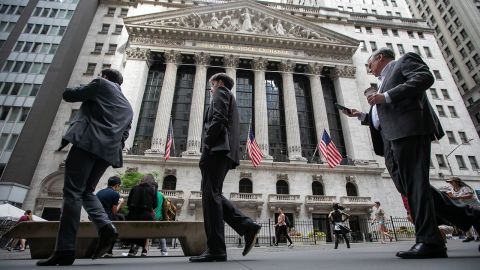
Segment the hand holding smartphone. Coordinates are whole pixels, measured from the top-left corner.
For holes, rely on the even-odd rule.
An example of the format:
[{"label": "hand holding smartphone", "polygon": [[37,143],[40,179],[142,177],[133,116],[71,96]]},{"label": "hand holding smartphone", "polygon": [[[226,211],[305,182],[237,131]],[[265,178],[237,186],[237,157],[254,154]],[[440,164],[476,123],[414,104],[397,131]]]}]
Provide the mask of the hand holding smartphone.
[{"label": "hand holding smartphone", "polygon": [[348,112],[348,114],[351,114],[351,109],[344,106],[340,104],[336,103],[335,102],[335,107],[336,105],[337,109],[342,110],[344,110]]}]

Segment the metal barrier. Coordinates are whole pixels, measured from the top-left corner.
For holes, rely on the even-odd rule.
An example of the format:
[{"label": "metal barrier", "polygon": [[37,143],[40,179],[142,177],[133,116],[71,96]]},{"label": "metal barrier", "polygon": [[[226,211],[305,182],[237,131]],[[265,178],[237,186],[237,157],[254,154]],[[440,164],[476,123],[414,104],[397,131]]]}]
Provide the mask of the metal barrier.
[{"label": "metal barrier", "polygon": [[[295,244],[306,245],[315,245],[333,241],[334,238],[332,228],[331,231],[314,229],[313,220],[294,220],[294,227],[289,228],[289,236]],[[379,224],[366,219],[360,219],[356,224],[357,229],[348,234],[350,242],[373,242],[382,241],[382,236],[378,234]],[[389,230],[389,234],[393,236],[396,241],[409,240],[415,239],[415,232],[413,224],[409,222],[406,218],[390,217],[386,222],[385,226]],[[275,242],[275,232],[274,221],[270,219],[256,222],[262,226],[257,238],[256,246],[272,246]],[[243,237],[236,233],[231,227],[225,224],[225,241],[227,246],[236,246],[240,247],[244,245],[244,241]],[[279,243],[286,243],[285,239],[280,239]],[[345,225],[353,228],[346,221]]]}]

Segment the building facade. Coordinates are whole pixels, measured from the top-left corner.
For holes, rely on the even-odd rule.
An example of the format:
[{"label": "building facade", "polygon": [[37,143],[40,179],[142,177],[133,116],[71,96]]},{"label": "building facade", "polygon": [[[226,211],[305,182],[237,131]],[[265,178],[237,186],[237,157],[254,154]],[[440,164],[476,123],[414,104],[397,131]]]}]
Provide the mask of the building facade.
[{"label": "building facade", "polygon": [[408,3],[415,17],[422,18],[427,21],[428,25],[435,30],[435,37],[447,62],[449,68],[466,105],[478,133],[480,134],[480,26],[480,0],[457,1],[443,0],[409,0]]},{"label": "building facade", "polygon": [[[438,79],[427,93],[448,135],[432,145],[431,180],[436,187],[446,186],[445,178],[452,174],[461,177],[476,189],[480,189],[480,179],[478,163],[480,144],[478,136],[431,30],[423,20],[412,18],[404,1],[390,1],[396,5],[384,7],[381,1],[325,1],[312,1],[311,7],[272,1],[100,1],[68,85],[73,86],[89,83],[104,66],[119,69],[124,75],[123,92],[130,101],[135,115],[124,158],[124,169],[108,169],[98,188],[106,187],[106,178],[133,168],[143,173],[158,172],[161,190],[177,205],[179,220],[202,220],[199,161],[203,115],[209,103],[208,78],[218,72],[225,72],[235,79],[234,91],[240,112],[242,160],[238,168],[227,173],[223,193],[249,215],[258,220],[273,219],[277,207],[283,207],[293,220],[308,220],[316,230],[326,230],[328,213],[334,201],[345,205],[351,214],[350,227],[360,231],[360,221],[369,217],[373,201],[381,201],[390,216],[406,216],[401,199],[385,169],[382,157],[375,156],[367,127],[361,126],[358,120],[346,117],[335,108],[335,103],[366,111],[369,107],[363,94],[364,89],[377,84],[377,79],[367,73],[366,64],[368,56],[378,47],[391,47],[399,56],[411,50],[421,54]],[[63,164],[67,151],[56,151],[62,136],[81,104],[60,103],[23,206],[48,219],[59,215],[62,200]],[[331,170],[315,148],[324,130],[328,131],[344,158],[341,165]],[[253,127],[256,139],[265,157],[260,166],[254,168],[244,152],[249,126]],[[173,125],[174,147],[170,159],[165,162],[164,155],[168,127]]]}]

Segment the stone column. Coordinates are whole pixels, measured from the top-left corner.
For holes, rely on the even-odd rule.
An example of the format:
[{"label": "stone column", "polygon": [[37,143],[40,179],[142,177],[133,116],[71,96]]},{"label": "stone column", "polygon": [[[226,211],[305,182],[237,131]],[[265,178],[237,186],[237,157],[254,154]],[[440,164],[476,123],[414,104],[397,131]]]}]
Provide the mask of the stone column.
[{"label": "stone column", "polygon": [[308,161],[302,157],[301,148],[301,143],[299,125],[295,91],[294,86],[293,75],[293,71],[295,67],[295,63],[289,60],[280,62],[280,68],[282,77],[283,87],[283,95],[286,125],[287,142],[288,156],[290,161]]},{"label": "stone column", "polygon": [[329,127],[327,114],[325,102],[321,80],[320,75],[322,71],[323,66],[319,64],[309,63],[307,66],[307,71],[309,74],[310,84],[312,99],[314,117],[315,121],[315,126],[317,139],[318,143],[322,138],[324,129],[329,133]]},{"label": "stone column", "polygon": [[239,61],[239,60],[238,56],[230,55],[224,57],[224,65],[226,70],[226,74],[231,77],[234,81],[235,84],[234,85],[231,90],[232,94],[236,97],[236,69],[238,65]]},{"label": "stone column", "polygon": [[155,156],[164,154],[167,134],[170,121],[171,112],[173,101],[178,65],[181,61],[181,54],[176,51],[173,50],[165,52],[166,69],[165,73],[158,107],[156,117],[154,130],[152,138],[151,148],[145,151],[145,155],[150,155]]},{"label": "stone column", "polygon": [[261,150],[264,155],[264,160],[273,160],[273,157],[269,155],[268,130],[268,123],[267,104],[266,97],[265,74],[265,69],[268,63],[269,62],[265,59],[261,57],[259,58],[255,58],[252,62],[252,67],[254,70],[254,108],[255,118],[255,138]]},{"label": "stone column", "polygon": [[[352,159],[363,160],[370,160],[375,159],[369,131],[365,126],[361,126],[358,119],[353,117],[349,117],[340,112],[340,116],[346,149],[348,157]],[[355,77],[356,68],[352,66],[337,65],[331,73],[331,77],[334,83],[337,102],[350,108],[362,109],[360,100],[363,96],[358,89],[356,84]]]},{"label": "stone column", "polygon": [[204,110],[206,78],[207,72],[207,66],[210,60],[210,55],[202,52],[200,53],[195,53],[194,57],[196,65],[196,71],[193,92],[191,106],[187,145],[187,150],[181,154],[183,156],[198,157],[200,156],[202,129]]},{"label": "stone column", "polygon": [[130,103],[133,110],[133,118],[128,138],[125,144],[125,150],[131,149],[133,145],[141,107],[146,85],[149,71],[149,67],[151,63],[151,54],[149,49],[141,48],[128,48],[126,51],[126,55],[127,59],[123,73],[125,79],[122,85],[122,92]]}]

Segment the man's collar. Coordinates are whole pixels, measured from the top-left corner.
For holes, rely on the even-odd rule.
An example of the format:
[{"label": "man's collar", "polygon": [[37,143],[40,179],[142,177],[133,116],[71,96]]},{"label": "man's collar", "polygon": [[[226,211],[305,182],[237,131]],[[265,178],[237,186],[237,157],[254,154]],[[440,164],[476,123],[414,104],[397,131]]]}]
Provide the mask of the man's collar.
[{"label": "man's collar", "polygon": [[379,77],[380,80],[383,80],[385,76],[389,70],[392,66],[395,61],[393,60],[391,61],[386,65],[385,66],[382,70]]}]

